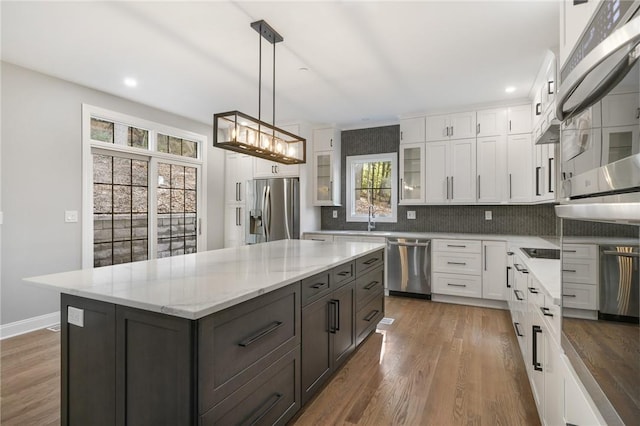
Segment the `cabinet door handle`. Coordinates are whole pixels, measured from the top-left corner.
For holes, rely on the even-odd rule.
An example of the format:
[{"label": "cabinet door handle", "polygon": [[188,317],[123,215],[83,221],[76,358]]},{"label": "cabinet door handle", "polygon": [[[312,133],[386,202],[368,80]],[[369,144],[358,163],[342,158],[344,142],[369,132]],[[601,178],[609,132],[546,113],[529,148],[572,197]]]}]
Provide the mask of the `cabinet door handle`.
[{"label": "cabinet door handle", "polygon": [[461,287],[465,287],[468,285],[462,284],[457,284],[451,283],[447,283],[448,286]]},{"label": "cabinet door handle", "polygon": [[509,131],[513,130],[512,129],[512,123],[510,119],[509,121]]},{"label": "cabinet door handle", "polygon": [[514,294],[517,300],[519,301],[523,301],[525,299],[522,297],[520,297],[518,293],[521,293],[521,291],[516,289],[514,289]]},{"label": "cabinet door handle", "polygon": [[542,328],[537,325],[532,325],[532,347],[533,345],[532,354],[532,363],[534,370],[539,371],[543,371],[542,366],[537,359],[537,334],[542,332]]},{"label": "cabinet door handle", "polygon": [[480,199],[481,197],[481,185],[480,180],[481,182],[481,177],[482,176],[478,175],[477,180],[477,198]]},{"label": "cabinet door handle", "polygon": [[339,299],[335,299],[331,301],[335,303],[334,312],[334,328],[335,332],[339,331],[340,329],[340,301]]},{"label": "cabinet door handle", "polygon": [[364,262],[363,263],[363,264],[368,265],[370,265],[376,262],[377,260],[378,262],[378,258],[376,257],[377,258],[372,258]]},{"label": "cabinet door handle", "polygon": [[328,308],[329,312],[328,314],[329,332],[332,334],[336,334],[335,319],[336,315],[335,311],[336,307],[335,300],[330,300],[328,303]]},{"label": "cabinet door handle", "polygon": [[509,174],[509,198],[512,199],[512,174]]},{"label": "cabinet door handle", "polygon": [[314,289],[319,289],[324,287],[328,285],[328,283],[317,283],[313,285],[310,287]]},{"label": "cabinet door handle", "polygon": [[333,138],[330,138],[330,147],[333,147]]},{"label": "cabinet door handle", "polygon": [[517,336],[520,337],[524,337],[524,336],[520,331],[520,327],[519,329],[520,323],[516,322],[514,322],[514,326],[516,331]]},{"label": "cabinet door handle", "polygon": [[273,332],[283,325],[283,322],[279,321],[275,321],[263,329],[259,330],[254,334],[237,344],[242,347],[246,347],[255,342],[263,338],[269,334]]},{"label": "cabinet door handle", "polygon": [[540,196],[541,195],[540,190],[540,173],[541,167],[537,167],[535,168],[536,180],[536,196]]},{"label": "cabinet door handle", "polygon": [[449,189],[449,178],[447,175],[446,180],[446,199],[448,200],[450,198]]},{"label": "cabinet door handle", "polygon": [[510,279],[510,272],[512,268],[509,266],[507,266],[506,269],[506,286],[507,288],[511,288]]},{"label": "cabinet door handle", "polygon": [[267,399],[261,406],[242,422],[241,421],[240,425],[245,426],[252,426],[260,423],[263,418],[275,407],[283,396],[283,393],[275,393]]},{"label": "cabinet door handle", "polygon": [[332,202],[333,200],[333,181],[330,181],[329,192],[329,197]]},{"label": "cabinet door handle", "polygon": [[577,271],[578,270],[570,269],[563,269],[562,272],[576,273]]},{"label": "cabinet door handle", "polygon": [[403,131],[401,131],[400,134],[400,140],[403,140]]},{"label": "cabinet door handle", "polygon": [[487,248],[485,245],[484,250],[484,271],[487,271]]},{"label": "cabinet door handle", "polygon": [[369,290],[374,287],[380,282],[378,281],[373,281],[363,287],[365,290]]},{"label": "cabinet door handle", "polygon": [[532,287],[528,287],[529,292],[534,294],[538,294],[539,292],[536,288]]},{"label": "cabinet door handle", "polygon": [[480,128],[481,130],[480,124],[479,122],[477,125],[477,134],[480,134]]},{"label": "cabinet door handle", "polygon": [[363,319],[368,322],[372,320],[375,316],[377,316],[380,311],[378,310],[373,310],[365,317]]},{"label": "cabinet door handle", "polygon": [[451,126],[451,136],[455,135],[454,134],[454,128],[455,127]]},{"label": "cabinet door handle", "polygon": [[240,201],[239,199],[239,195],[238,182],[236,182],[235,185],[235,199],[236,201]]},{"label": "cabinet door handle", "polygon": [[578,296],[574,294],[562,294],[563,298],[564,297],[576,298]]},{"label": "cabinet door handle", "polygon": [[447,125],[445,129],[443,129],[443,136],[449,136],[449,128]]},{"label": "cabinet door handle", "polygon": [[454,262],[448,261],[447,264],[452,265],[465,265],[468,263],[464,262]]},{"label": "cabinet door handle", "polygon": [[545,307],[540,307],[540,309],[542,313],[544,316],[548,316],[552,317],[555,316],[551,313],[549,308]]},{"label": "cabinet door handle", "polygon": [[451,198],[453,201],[454,197],[454,178],[452,175],[451,180]]},{"label": "cabinet door handle", "polygon": [[552,157],[548,159],[548,192],[550,193],[554,193],[554,189],[552,184],[553,182],[554,177],[552,174],[552,163],[556,160]]},{"label": "cabinet door handle", "polygon": [[242,201],[242,182],[238,182],[238,201]]},{"label": "cabinet door handle", "polygon": [[400,181],[400,200],[404,199],[403,198],[403,193],[404,189],[403,182],[403,178],[401,178]]}]

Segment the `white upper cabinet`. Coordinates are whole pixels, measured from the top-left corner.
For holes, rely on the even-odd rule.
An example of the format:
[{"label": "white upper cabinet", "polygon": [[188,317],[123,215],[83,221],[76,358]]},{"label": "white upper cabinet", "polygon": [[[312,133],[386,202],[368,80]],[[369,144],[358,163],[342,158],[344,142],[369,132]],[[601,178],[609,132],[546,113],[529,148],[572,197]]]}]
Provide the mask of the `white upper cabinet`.
[{"label": "white upper cabinet", "polygon": [[477,137],[497,136],[506,134],[507,120],[507,112],[506,108],[500,108],[496,109],[491,109],[479,111],[477,113]]},{"label": "white upper cabinet", "polygon": [[462,139],[475,137],[477,132],[476,125],[476,115],[475,111],[461,113],[429,116],[426,119],[426,141],[435,141],[451,139]]},{"label": "white upper cabinet", "polygon": [[399,168],[400,178],[400,197],[399,204],[410,205],[421,204],[425,202],[425,143],[403,144],[400,145],[400,164]]},{"label": "white upper cabinet", "polygon": [[472,204],[476,202],[476,139],[464,139],[462,140],[434,142],[426,144],[426,202],[430,204],[447,204],[451,203]]},{"label": "white upper cabinet", "polygon": [[[298,164],[289,165],[271,161],[255,157],[254,159],[253,172],[255,178],[287,177],[298,177],[300,174],[300,168]],[[296,124],[293,125],[281,126],[279,128],[299,136],[299,126]],[[309,152],[307,152],[307,162],[309,159]]]},{"label": "white upper cabinet", "polygon": [[530,103],[525,105],[515,106],[507,108],[508,127],[507,130],[509,135],[516,134],[530,133],[532,130],[532,112]]},{"label": "white upper cabinet", "polygon": [[531,134],[521,134],[508,136],[507,143],[507,164],[508,178],[507,182],[508,198],[509,203],[530,203],[532,199],[533,188],[532,183],[533,147]]},{"label": "white upper cabinet", "polygon": [[444,204],[450,202],[450,192],[448,159],[450,155],[449,152],[449,141],[426,143],[426,178],[425,195],[427,203],[436,204]]},{"label": "white upper cabinet", "polygon": [[476,142],[477,162],[477,185],[478,189],[477,200],[478,204],[490,204],[499,203],[507,201],[506,196],[507,164],[507,156],[506,135],[479,137]]},{"label": "white upper cabinet", "polygon": [[322,129],[317,129],[313,130],[313,149],[315,152],[322,151],[329,151],[334,149],[334,145],[339,144],[340,134],[339,130],[332,128],[324,128]]},{"label": "white upper cabinet", "polygon": [[414,118],[400,119],[400,144],[422,142],[426,141],[425,130],[426,132],[425,123],[425,117],[418,117]]},{"label": "white upper cabinet", "polygon": [[320,206],[340,206],[340,193],[341,175],[340,171],[341,151],[341,135],[339,130],[334,128],[324,128],[313,130],[313,144],[314,152],[312,157],[313,165],[313,205]]}]

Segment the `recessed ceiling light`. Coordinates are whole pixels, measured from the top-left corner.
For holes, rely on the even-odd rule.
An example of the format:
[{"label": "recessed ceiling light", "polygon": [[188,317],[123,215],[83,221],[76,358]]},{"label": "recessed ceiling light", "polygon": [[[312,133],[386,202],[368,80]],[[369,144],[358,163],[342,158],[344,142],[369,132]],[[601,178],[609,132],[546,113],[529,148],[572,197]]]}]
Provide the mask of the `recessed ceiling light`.
[{"label": "recessed ceiling light", "polygon": [[505,92],[507,93],[511,93],[515,92],[516,88],[513,86],[509,86],[505,88]]},{"label": "recessed ceiling light", "polygon": [[124,79],[124,84],[128,87],[135,87],[137,86],[137,82],[134,78],[128,77]]},{"label": "recessed ceiling light", "polygon": [[304,72],[309,71],[309,68],[305,67],[301,67],[300,66],[299,71]]}]

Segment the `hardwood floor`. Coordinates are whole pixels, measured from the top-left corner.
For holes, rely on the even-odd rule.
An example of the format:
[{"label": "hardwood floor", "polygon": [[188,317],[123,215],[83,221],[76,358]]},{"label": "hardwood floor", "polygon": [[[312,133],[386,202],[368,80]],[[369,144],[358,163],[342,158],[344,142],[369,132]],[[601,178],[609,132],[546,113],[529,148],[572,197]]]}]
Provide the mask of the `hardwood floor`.
[{"label": "hardwood floor", "polygon": [[[365,341],[357,352],[291,423],[297,425],[322,425],[345,424],[372,425],[539,425],[539,420],[518,346],[507,311],[437,303],[420,300],[390,297],[386,299],[386,316],[396,319],[392,325],[379,325],[378,331]],[[42,330],[1,341],[1,425],[38,425],[59,424],[59,405],[60,369],[59,333]]]},{"label": "hardwood floor", "polygon": [[379,325],[377,333],[372,335],[317,396],[303,410],[293,424],[301,425],[355,424],[362,425],[534,425],[540,424],[521,354],[512,327],[508,311],[488,309],[401,298],[387,297],[386,316],[396,319],[392,325]]}]

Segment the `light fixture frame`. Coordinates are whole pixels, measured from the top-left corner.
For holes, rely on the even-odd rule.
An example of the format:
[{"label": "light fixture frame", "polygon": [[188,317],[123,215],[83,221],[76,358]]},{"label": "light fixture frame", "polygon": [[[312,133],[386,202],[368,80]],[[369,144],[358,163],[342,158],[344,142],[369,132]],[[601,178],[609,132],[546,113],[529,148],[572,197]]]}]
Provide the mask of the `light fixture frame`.
[{"label": "light fixture frame", "polygon": [[[306,164],[306,139],[275,126],[275,45],[283,41],[283,37],[279,34],[268,24],[263,20],[251,23],[251,27],[259,34],[259,63],[258,119],[239,111],[232,111],[214,114],[213,119],[213,143],[215,147],[245,154],[284,164]],[[273,45],[273,124],[261,120],[262,42],[262,37]],[[249,135],[253,136],[253,140],[249,140]],[[244,133],[245,137],[239,137]]]}]

